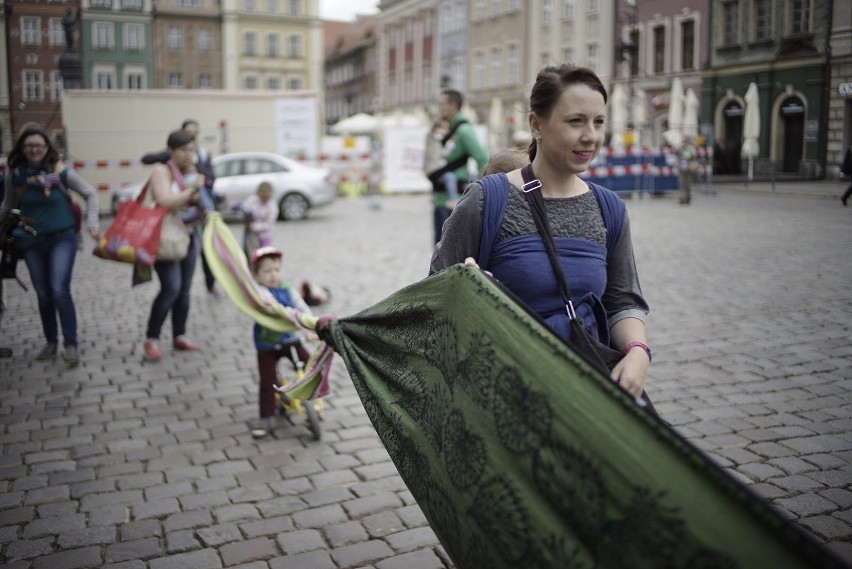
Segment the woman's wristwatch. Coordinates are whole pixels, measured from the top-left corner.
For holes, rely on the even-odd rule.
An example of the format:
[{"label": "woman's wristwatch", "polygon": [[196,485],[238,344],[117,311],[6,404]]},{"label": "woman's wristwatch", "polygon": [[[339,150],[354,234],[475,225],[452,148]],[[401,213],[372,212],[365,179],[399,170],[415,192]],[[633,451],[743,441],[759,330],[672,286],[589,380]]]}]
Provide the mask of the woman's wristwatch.
[{"label": "woman's wristwatch", "polygon": [[643,349],[647,355],[649,359],[649,364],[653,358],[653,353],[650,347],[645,344],[644,342],[635,341],[627,344],[623,350],[626,355],[633,347],[638,347]]}]

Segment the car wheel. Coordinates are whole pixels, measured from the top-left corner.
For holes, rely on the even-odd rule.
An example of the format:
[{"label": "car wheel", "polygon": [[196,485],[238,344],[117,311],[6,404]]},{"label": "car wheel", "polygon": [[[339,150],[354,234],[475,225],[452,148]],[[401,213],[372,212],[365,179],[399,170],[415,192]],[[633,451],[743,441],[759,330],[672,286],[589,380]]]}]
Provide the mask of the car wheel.
[{"label": "car wheel", "polygon": [[283,197],[279,205],[281,217],[286,221],[301,220],[307,217],[310,205],[306,198],[302,195],[297,193],[290,193]]}]

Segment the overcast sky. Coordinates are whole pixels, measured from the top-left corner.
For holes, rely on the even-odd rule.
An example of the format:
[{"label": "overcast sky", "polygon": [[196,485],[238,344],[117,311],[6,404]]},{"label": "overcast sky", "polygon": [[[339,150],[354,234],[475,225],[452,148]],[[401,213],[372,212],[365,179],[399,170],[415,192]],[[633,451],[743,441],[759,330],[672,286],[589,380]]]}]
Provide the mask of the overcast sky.
[{"label": "overcast sky", "polygon": [[343,20],[354,20],[356,15],[361,14],[374,14],[378,12],[377,6],[379,0],[320,0],[320,16],[322,19]]}]

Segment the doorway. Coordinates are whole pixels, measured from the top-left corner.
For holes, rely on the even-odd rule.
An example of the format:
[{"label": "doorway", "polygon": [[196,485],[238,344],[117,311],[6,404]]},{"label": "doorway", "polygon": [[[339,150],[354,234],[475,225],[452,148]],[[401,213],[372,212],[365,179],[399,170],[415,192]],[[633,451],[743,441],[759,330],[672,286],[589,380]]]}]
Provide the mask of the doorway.
[{"label": "doorway", "polygon": [[801,99],[797,97],[789,97],[782,104],[780,110],[783,128],[783,143],[782,172],[798,172],[803,152],[804,144],[805,108]]},{"label": "doorway", "polygon": [[714,172],[721,174],[741,174],[741,167],[740,152],[742,143],[743,121],[744,109],[738,101],[731,101],[724,106],[722,113],[724,124],[724,137],[716,143],[714,150]]}]

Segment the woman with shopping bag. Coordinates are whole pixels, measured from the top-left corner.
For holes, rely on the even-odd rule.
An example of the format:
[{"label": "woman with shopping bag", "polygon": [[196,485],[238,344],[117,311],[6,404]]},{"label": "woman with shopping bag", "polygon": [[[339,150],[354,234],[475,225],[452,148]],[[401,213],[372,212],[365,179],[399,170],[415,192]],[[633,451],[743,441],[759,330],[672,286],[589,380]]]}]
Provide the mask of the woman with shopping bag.
[{"label": "woman with shopping bag", "polygon": [[[194,135],[184,130],[175,130],[168,136],[167,143],[170,159],[167,163],[155,165],[148,182],[150,193],[155,204],[168,209],[169,213],[164,219],[157,257],[153,267],[160,281],[161,288],[152,305],[146,331],[146,339],[143,346],[145,358],[150,361],[159,361],[161,357],[160,336],[162,327],[169,313],[171,313],[173,349],[189,351],[198,349],[198,345],[185,336],[190,306],[190,288],[200,246],[199,223],[203,215],[200,193],[204,187],[204,177],[198,174],[194,163],[195,149]],[[179,238],[189,236],[189,243],[185,254],[181,254],[183,246]]]}]

